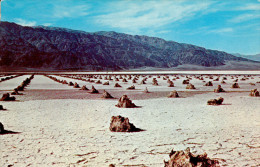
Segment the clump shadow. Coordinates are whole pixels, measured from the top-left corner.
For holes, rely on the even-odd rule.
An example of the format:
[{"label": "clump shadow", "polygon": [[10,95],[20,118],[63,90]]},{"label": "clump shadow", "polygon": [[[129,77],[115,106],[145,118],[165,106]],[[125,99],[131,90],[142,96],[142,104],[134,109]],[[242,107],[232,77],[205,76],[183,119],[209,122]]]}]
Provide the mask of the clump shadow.
[{"label": "clump shadow", "polygon": [[18,132],[7,130],[3,130],[2,134],[1,132],[0,135],[13,134],[20,134],[22,132]]}]

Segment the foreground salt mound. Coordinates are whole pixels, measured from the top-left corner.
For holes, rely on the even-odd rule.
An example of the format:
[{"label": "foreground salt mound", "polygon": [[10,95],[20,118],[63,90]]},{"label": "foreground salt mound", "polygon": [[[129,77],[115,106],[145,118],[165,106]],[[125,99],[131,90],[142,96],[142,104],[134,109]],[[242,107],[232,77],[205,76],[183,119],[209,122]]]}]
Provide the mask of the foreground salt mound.
[{"label": "foreground salt mound", "polygon": [[178,98],[179,96],[176,90],[174,90],[171,92],[170,93],[167,97],[170,98]]},{"label": "foreground salt mound", "polygon": [[2,123],[0,121],[0,134],[3,133],[4,133],[4,127]]},{"label": "foreground salt mound", "polygon": [[137,106],[133,103],[132,102],[127,96],[128,95],[123,95],[119,100],[117,105],[116,106],[120,108],[133,108]]},{"label": "foreground salt mound", "polygon": [[15,101],[16,98],[12,96],[12,98],[9,93],[5,93],[7,94],[3,94],[2,99],[1,97],[0,101]]},{"label": "foreground salt mound", "polygon": [[220,166],[218,160],[216,160],[208,158],[206,153],[205,153],[201,155],[195,155],[191,153],[189,148],[188,147],[185,151],[181,150],[182,151],[176,151],[172,150],[170,154],[169,153],[170,159],[168,162],[164,161],[165,165],[165,167],[218,167]]},{"label": "foreground salt mound", "polygon": [[252,96],[256,96],[254,97],[260,96],[259,93],[260,92],[256,90],[258,89],[252,89],[249,95]]},{"label": "foreground salt mound", "polygon": [[209,105],[221,105],[224,100],[225,99],[221,97],[217,99],[211,99],[206,103]]},{"label": "foreground salt mound", "polygon": [[128,118],[123,117],[119,115],[120,116],[112,116],[110,126],[110,131],[115,132],[134,132],[139,131],[141,130],[137,128],[131,123],[130,123]]}]

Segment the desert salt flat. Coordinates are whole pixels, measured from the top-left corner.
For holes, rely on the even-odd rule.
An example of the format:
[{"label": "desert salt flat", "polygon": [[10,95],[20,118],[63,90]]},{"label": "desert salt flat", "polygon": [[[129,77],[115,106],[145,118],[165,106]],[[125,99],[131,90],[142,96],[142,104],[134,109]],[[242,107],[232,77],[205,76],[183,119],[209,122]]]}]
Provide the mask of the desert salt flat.
[{"label": "desert salt flat", "polygon": [[[190,147],[192,152],[197,153],[207,152],[209,158],[218,158],[221,166],[260,166],[260,97],[249,97],[250,89],[260,89],[260,75],[249,76],[247,80],[240,80],[246,76],[241,75],[237,76],[227,75],[226,84],[221,84],[222,75],[213,77],[213,79],[220,77],[220,81],[213,81],[203,74],[205,83],[191,75],[177,75],[181,78],[174,81],[175,87],[168,87],[167,80],[155,75],[150,78],[146,75],[140,77],[136,84],[130,80],[126,83],[120,81],[109,81],[111,85],[103,85],[51,74],[59,79],[76,82],[81,86],[85,85],[90,89],[92,85],[102,93],[98,94],[90,94],[67,85],[56,82],[42,75],[35,75],[30,84],[25,90],[23,96],[16,96],[17,101],[0,103],[8,110],[0,111],[0,122],[4,123],[5,129],[20,133],[0,135],[1,143],[0,166],[62,166],[107,166],[112,163],[118,166],[164,166],[164,160],[169,160],[169,154],[172,149],[181,150]],[[131,123],[145,131],[133,133],[120,133],[110,132],[109,127],[111,117],[118,115],[128,117]],[[24,75],[19,77],[0,83],[1,93],[9,92],[30,75]],[[140,108],[115,108],[118,100],[125,93]],[[222,106],[207,106],[207,100],[219,97],[225,98]],[[195,85],[196,90],[187,90],[181,82],[188,77],[192,78],[189,82]],[[104,89],[116,97],[115,99],[106,100],[100,98]],[[167,98],[166,95],[173,90],[178,90],[181,98]],[[213,91],[219,83],[227,93],[214,93]],[[237,78],[240,88],[236,89],[229,88]],[[152,85],[152,78],[157,78],[159,86]],[[126,90],[130,85],[136,85],[136,90]],[[213,86],[202,86],[210,80],[213,82]],[[141,80],[148,77],[146,84],[140,84]],[[147,87],[151,93],[146,94],[142,91]],[[116,82],[123,86],[119,88],[113,87]],[[103,75],[100,82],[105,83]],[[169,75],[170,79],[176,77]],[[94,81],[100,80],[94,78]]]}]

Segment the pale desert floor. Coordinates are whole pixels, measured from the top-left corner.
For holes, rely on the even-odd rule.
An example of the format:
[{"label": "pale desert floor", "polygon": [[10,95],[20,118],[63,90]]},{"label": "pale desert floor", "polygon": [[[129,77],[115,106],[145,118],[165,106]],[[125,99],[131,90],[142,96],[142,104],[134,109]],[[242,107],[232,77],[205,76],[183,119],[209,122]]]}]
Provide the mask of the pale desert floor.
[{"label": "pale desert floor", "polygon": [[[11,102],[0,102],[7,110],[0,111],[0,120],[8,131],[19,132],[0,135],[0,166],[6,167],[10,165],[17,167],[31,166],[36,167],[54,166],[65,167],[75,166],[106,167],[111,164],[118,166],[143,166],[160,167],[164,166],[164,160],[169,160],[169,154],[172,149],[183,150],[190,146],[192,153],[207,153],[208,157],[219,159],[221,166],[260,166],[260,97],[249,97],[250,90],[256,88],[260,90],[260,75],[251,77],[245,81],[240,80],[244,75],[238,76],[238,82],[241,88],[235,89],[230,89],[233,79],[227,74],[226,84],[221,84],[226,93],[214,93],[213,91],[221,81],[213,81],[214,86],[206,87],[202,81],[194,78],[190,81],[197,89],[188,91],[182,83],[186,76],[177,75],[181,78],[174,81],[175,87],[167,87],[167,81],[154,75],[148,79],[146,85],[139,85],[143,77],[141,76],[135,85],[137,90],[125,90],[129,86],[133,85],[131,80],[126,83],[118,82],[123,88],[114,88],[115,81],[109,81],[111,85],[98,84],[52,75],[60,79],[79,83],[80,86],[85,85],[90,89],[93,84],[100,94],[91,94],[69,86],[58,83],[42,75],[36,75],[21,96],[16,96],[17,101]],[[119,115],[128,117],[131,123],[145,131],[133,133],[120,133],[110,132],[109,127],[111,117]],[[22,83],[22,81],[31,75],[24,75],[19,77],[0,83],[0,94],[9,92]],[[125,93],[139,108],[115,108],[118,100]],[[217,106],[207,106],[208,99],[224,97],[223,105]],[[115,99],[100,99],[104,89],[113,95]],[[173,90],[177,90],[182,98],[169,98],[165,97]],[[153,86],[151,81],[154,76],[158,79],[159,86]],[[146,86],[151,93],[142,93]],[[205,82],[210,79],[204,76]],[[251,81],[255,86],[249,84]],[[174,77],[170,75],[170,80]]]}]

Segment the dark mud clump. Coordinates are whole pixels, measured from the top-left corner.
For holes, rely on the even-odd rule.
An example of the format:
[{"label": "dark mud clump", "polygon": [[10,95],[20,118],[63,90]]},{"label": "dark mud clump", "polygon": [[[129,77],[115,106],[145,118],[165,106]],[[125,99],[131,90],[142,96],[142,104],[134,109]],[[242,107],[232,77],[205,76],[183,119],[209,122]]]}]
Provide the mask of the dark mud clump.
[{"label": "dark mud clump", "polygon": [[15,101],[16,98],[12,96],[12,98],[9,93],[5,93],[7,94],[3,94],[2,99],[1,97],[0,101]]},{"label": "dark mud clump", "polygon": [[113,116],[111,119],[110,127],[110,131],[115,132],[137,132],[141,130],[137,128],[131,123],[130,123],[128,118],[123,117],[119,115],[120,116]]},{"label": "dark mud clump", "polygon": [[256,90],[258,89],[252,89],[249,95],[252,96],[256,97],[260,96],[259,93],[260,92]]},{"label": "dark mud clump", "polygon": [[113,96],[106,91],[104,89],[104,92],[101,98],[115,98]]},{"label": "dark mud clump", "polygon": [[171,92],[170,93],[167,97],[170,98],[178,98],[179,96],[176,90],[174,90]]},{"label": "dark mud clump", "polygon": [[214,89],[215,94],[216,93],[225,92],[225,90],[220,86],[222,85],[218,85],[217,89]]},{"label": "dark mud clump", "polygon": [[194,85],[192,84],[188,84],[186,87],[186,89],[196,89]]},{"label": "dark mud clump", "polygon": [[219,161],[215,159],[212,159],[208,158],[206,153],[205,153],[201,155],[195,155],[191,153],[189,148],[188,147],[185,151],[181,150],[182,151],[175,151],[173,149],[169,155],[171,160],[167,161],[168,162],[164,161],[165,167],[219,167]]},{"label": "dark mud clump", "polygon": [[119,100],[117,105],[116,106],[120,108],[131,108],[138,107],[133,103],[132,102],[127,96],[128,95],[123,95]]},{"label": "dark mud clump", "polygon": [[217,99],[212,99],[208,100],[207,104],[210,105],[221,105],[224,100],[225,99],[221,97]]}]

